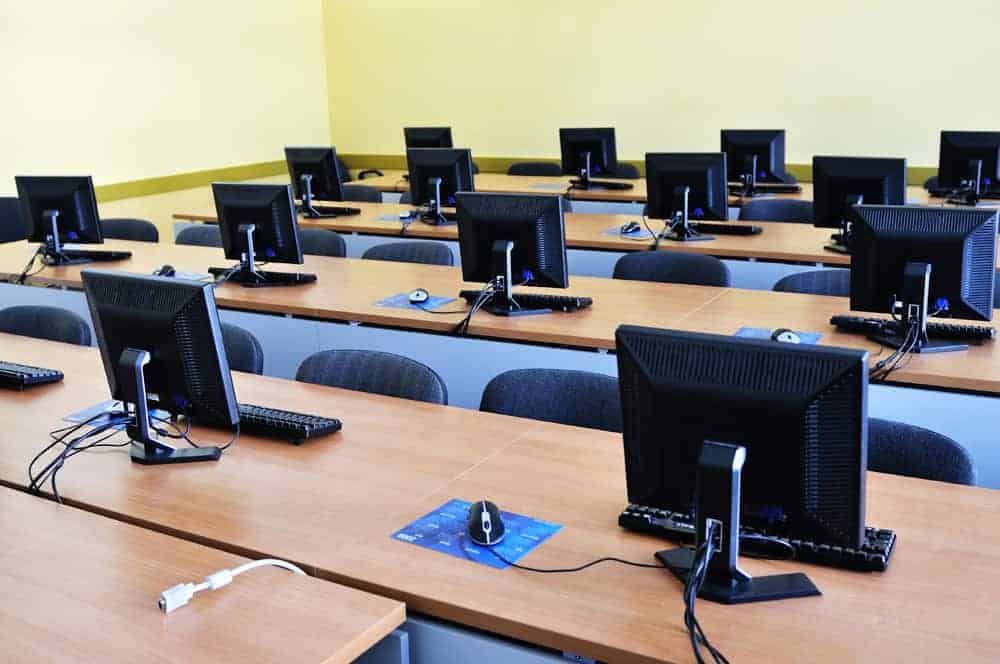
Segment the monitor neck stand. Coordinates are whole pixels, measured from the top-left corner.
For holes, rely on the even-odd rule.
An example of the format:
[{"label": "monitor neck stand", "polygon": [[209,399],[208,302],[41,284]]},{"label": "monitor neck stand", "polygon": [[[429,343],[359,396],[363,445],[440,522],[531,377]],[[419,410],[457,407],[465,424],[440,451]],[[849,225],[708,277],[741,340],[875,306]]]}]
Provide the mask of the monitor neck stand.
[{"label": "monitor neck stand", "polygon": [[302,174],[300,178],[302,198],[302,203],[298,210],[305,216],[310,219],[333,218],[337,216],[336,214],[328,214],[320,212],[313,205],[314,196],[311,185],[313,175],[309,174]]},{"label": "monitor neck stand", "polygon": [[148,351],[126,348],[119,359],[118,374],[122,396],[126,409],[134,413],[135,422],[127,425],[126,432],[134,444],[131,449],[131,458],[134,462],[146,465],[153,465],[218,460],[221,456],[220,448],[212,447],[175,448],[159,441],[151,430],[144,371],[144,367],[150,362],[150,355]]},{"label": "monitor neck stand", "polygon": [[495,315],[510,317],[553,313],[551,309],[532,309],[522,308],[516,301],[512,291],[513,285],[511,257],[515,242],[507,240],[498,240],[493,243],[492,257],[493,261],[493,271],[497,276],[493,279],[496,289],[489,303],[482,308]]},{"label": "monitor neck stand", "polygon": [[423,212],[421,219],[424,223],[431,225],[442,225],[452,223],[447,219],[442,211],[441,200],[441,192],[442,178],[438,177],[433,177],[428,179],[428,185],[434,189],[434,196],[429,202],[427,210]]},{"label": "monitor neck stand", "polygon": [[[840,232],[831,235],[831,241],[823,247],[825,250],[837,253],[846,254],[850,254],[853,243],[853,230],[852,223],[845,213],[840,220]],[[845,203],[847,208],[862,204],[864,196],[851,194],[845,197]]]},{"label": "monitor neck stand", "polygon": [[947,202],[956,205],[975,206],[980,202],[982,191],[982,168],[983,164],[982,160],[970,160],[968,165],[967,178],[960,183],[959,189],[948,196]]},{"label": "monitor neck stand", "polygon": [[50,230],[45,237],[45,241],[41,248],[44,264],[50,266],[59,266],[81,264],[92,262],[90,258],[70,257],[64,250],[59,238],[58,217],[60,213],[56,210],[43,210],[42,216]]},{"label": "monitor neck stand", "polygon": [[705,440],[699,460],[696,483],[696,536],[695,549],[676,548],[657,552],[656,557],[676,576],[685,583],[694,563],[695,552],[705,541],[711,522],[722,535],[715,543],[716,552],[709,561],[708,572],[698,596],[727,605],[821,595],[821,593],[805,574],[799,573],[776,575],[754,578],[738,567],[740,528],[741,474],[746,455],[745,447]]},{"label": "monitor neck stand", "polygon": [[673,217],[665,226],[660,235],[660,239],[685,242],[713,240],[714,236],[704,235],[691,227],[689,220],[689,206],[690,186],[679,186],[674,189],[674,205],[675,211]]},{"label": "monitor neck stand", "polygon": [[[919,262],[907,262],[904,268],[903,283],[901,295],[892,313],[901,315],[901,322],[896,333],[882,333],[871,335],[870,339],[886,346],[916,353],[931,353],[960,351],[969,349],[967,344],[957,343],[952,340],[930,339],[927,332],[929,289],[932,268],[931,264]],[[916,338],[912,338],[914,327]]]},{"label": "monitor neck stand", "polygon": [[256,266],[253,235],[256,230],[255,224],[242,224],[237,227],[237,231],[246,235],[247,251],[242,255],[240,264],[234,268],[209,268],[208,272],[217,278],[223,277],[225,282],[231,282],[240,284],[244,287],[251,288],[286,286],[292,286],[316,282],[316,275],[304,273],[284,273],[259,271]]},{"label": "monitor neck stand", "polygon": [[745,173],[739,177],[743,186],[743,190],[740,196],[746,198],[752,198],[756,196],[758,155],[752,155],[746,158],[744,165]]}]

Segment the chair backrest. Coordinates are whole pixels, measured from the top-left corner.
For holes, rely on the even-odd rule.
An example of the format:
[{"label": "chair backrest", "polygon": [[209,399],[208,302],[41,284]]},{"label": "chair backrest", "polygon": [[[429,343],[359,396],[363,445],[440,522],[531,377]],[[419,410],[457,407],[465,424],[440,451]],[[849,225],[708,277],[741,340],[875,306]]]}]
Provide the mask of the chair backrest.
[{"label": "chair backrest", "polygon": [[639,170],[635,165],[624,162],[618,162],[615,174],[615,177],[630,179],[638,179],[640,176]]},{"label": "chair backrest", "polygon": [[222,247],[221,234],[218,225],[204,224],[194,224],[181,230],[176,237],[175,244],[211,247]]},{"label": "chair backrest", "polygon": [[107,238],[154,243],[159,242],[159,234],[155,225],[149,220],[128,218],[101,219],[102,235]]},{"label": "chair backrest", "polygon": [[507,171],[508,175],[527,176],[552,176],[557,177],[562,175],[562,169],[560,164],[551,162],[517,162],[510,165]]},{"label": "chair backrest", "polygon": [[333,257],[346,257],[346,243],[342,236],[332,230],[313,228],[300,228],[299,233],[300,244],[303,254]]},{"label": "chair backrest", "polygon": [[934,189],[938,188],[939,184],[939,176],[929,176],[925,181],[923,185],[925,189]]},{"label": "chair backrest", "polygon": [[412,203],[412,197],[410,191],[405,191],[400,196],[399,203],[404,205]]},{"label": "chair backrest", "polygon": [[337,158],[338,166],[340,171],[341,181],[344,183],[353,181],[349,169],[338,153]]},{"label": "chair backrest", "polygon": [[21,216],[19,201],[18,197],[0,197],[0,243],[20,241],[27,237],[27,230]]},{"label": "chair backrest", "polygon": [[450,248],[443,243],[430,241],[414,241],[412,242],[397,242],[375,245],[364,252],[360,258],[364,259],[450,266],[454,265],[454,257]]},{"label": "chair backrest", "polygon": [[836,296],[850,297],[850,270],[839,268],[806,271],[792,274],[782,278],[773,287],[774,291]]},{"label": "chair backrest", "polygon": [[493,378],[484,389],[480,406],[483,411],[614,432],[622,432],[622,423],[618,380],[603,374],[571,370],[547,369],[521,369],[504,372]]},{"label": "chair backrest", "polygon": [[256,337],[244,328],[223,322],[221,328],[224,346],[229,366],[231,370],[261,375],[263,371],[264,356],[262,346]]},{"label": "chair backrest", "polygon": [[8,307],[0,310],[0,332],[19,335],[84,346],[91,346],[92,336],[87,322],[74,312],[57,307],[34,305],[22,305]]},{"label": "chair backrest", "polygon": [[613,278],[657,282],[730,287],[732,282],[729,268],[720,260],[712,256],[665,251],[647,251],[628,254],[619,259],[614,268]]},{"label": "chair backrest", "polygon": [[376,188],[371,186],[360,184],[345,184],[342,186],[345,201],[382,203],[382,193]]},{"label": "chair backrest", "polygon": [[379,351],[361,350],[327,350],[312,355],[304,360],[297,371],[296,380],[304,382],[439,404],[447,404],[448,398],[446,385],[439,375],[431,368],[411,359],[398,355]]},{"label": "chair backrest", "polygon": [[949,437],[923,428],[895,421],[869,418],[868,470],[966,485],[974,485],[976,481],[976,468],[967,450]]},{"label": "chair backrest", "polygon": [[739,220],[748,220],[783,222],[812,224],[814,219],[814,209],[812,201],[788,199],[755,199],[746,202],[740,209]]}]

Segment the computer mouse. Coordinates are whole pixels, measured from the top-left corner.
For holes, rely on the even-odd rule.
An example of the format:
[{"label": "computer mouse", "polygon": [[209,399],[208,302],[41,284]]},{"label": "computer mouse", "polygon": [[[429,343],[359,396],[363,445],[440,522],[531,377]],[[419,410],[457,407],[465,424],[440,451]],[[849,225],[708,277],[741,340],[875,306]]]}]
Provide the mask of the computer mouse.
[{"label": "computer mouse", "polygon": [[631,221],[621,226],[620,231],[623,234],[628,234],[635,233],[640,231],[642,227],[637,221]]},{"label": "computer mouse", "polygon": [[499,508],[493,503],[487,500],[482,500],[474,503],[469,507],[468,526],[468,534],[474,543],[484,546],[494,546],[502,540],[505,534],[505,526],[500,514]]},{"label": "computer mouse", "polygon": [[172,265],[166,264],[154,271],[154,276],[169,277],[175,277],[176,273],[176,269]]},{"label": "computer mouse", "polygon": [[418,288],[409,293],[409,302],[415,305],[424,303],[428,301],[430,296],[427,290],[420,288]]},{"label": "computer mouse", "polygon": [[772,334],[771,339],[778,342],[796,344],[800,344],[801,340],[800,336],[792,330],[784,328],[778,328]]}]

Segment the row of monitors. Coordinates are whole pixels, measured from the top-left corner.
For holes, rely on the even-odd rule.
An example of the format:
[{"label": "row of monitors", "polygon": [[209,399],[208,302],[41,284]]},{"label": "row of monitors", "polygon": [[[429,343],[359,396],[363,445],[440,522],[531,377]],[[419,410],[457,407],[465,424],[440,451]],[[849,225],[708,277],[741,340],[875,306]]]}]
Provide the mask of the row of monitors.
[{"label": "row of monitors", "polygon": [[[905,264],[917,261],[931,265],[930,301],[943,303],[941,313],[958,318],[991,320],[992,312],[997,226],[997,213],[994,209],[904,206],[900,190],[898,200],[884,200],[875,205],[853,205],[848,208],[854,234],[851,305],[854,310],[888,313],[900,292]],[[494,278],[494,242],[513,241],[512,268],[514,274],[533,274],[533,285],[566,288],[568,280],[562,198],[550,195],[484,194],[458,191],[456,196],[459,239],[464,277],[468,281],[488,282]],[[259,262],[302,264],[297,212],[291,186],[215,183],[213,189],[226,258],[239,261],[248,251],[247,227],[252,226],[253,253]],[[32,220],[30,241],[47,242],[52,231],[42,221],[52,210],[58,211],[59,235],[71,242],[101,242],[101,233],[90,177],[18,177],[15,181],[26,218]],[[886,163],[894,171],[902,169],[901,160],[869,160],[873,175],[852,167],[838,183],[870,180],[887,182],[879,173]],[[676,177],[675,163],[695,163],[690,156],[649,155],[646,162],[665,177]],[[817,158],[818,172],[834,171],[825,160],[836,163],[842,158]],[[698,157],[719,164],[725,155]],[[661,158],[668,167],[656,166]],[[691,174],[681,170],[685,179]]]},{"label": "row of monitors", "polygon": [[[941,131],[939,147],[938,186],[943,189],[958,189],[973,180],[986,190],[1000,187],[1000,132],[980,131]],[[757,182],[794,183],[796,179],[785,171],[785,130],[746,130],[724,129],[721,133],[721,151],[727,155],[727,178],[729,182],[739,182],[751,174]],[[559,130],[560,146],[563,174],[578,175],[585,164],[584,155],[589,155],[591,175],[613,176],[617,170],[617,155],[614,128],[564,128]],[[451,127],[404,128],[406,148],[452,148],[453,144]]]}]

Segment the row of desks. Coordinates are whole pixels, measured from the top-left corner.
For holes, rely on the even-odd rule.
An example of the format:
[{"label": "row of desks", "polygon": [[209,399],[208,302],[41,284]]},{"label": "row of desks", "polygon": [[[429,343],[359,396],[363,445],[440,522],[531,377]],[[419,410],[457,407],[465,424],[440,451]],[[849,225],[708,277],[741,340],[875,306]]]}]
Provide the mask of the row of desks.
[{"label": "row of desks", "polygon": [[[476,191],[507,193],[562,193],[573,199],[610,202],[645,202],[647,198],[646,179],[626,180],[634,185],[630,190],[609,190],[596,188],[587,190],[569,189],[572,176],[516,176],[498,173],[479,173],[473,178]],[[369,177],[356,183],[374,187],[385,193],[399,193],[409,191],[409,181],[402,178],[406,171],[400,170],[382,169],[383,176]],[[907,191],[907,200],[912,203],[923,204],[941,204],[944,199],[930,197],[926,189],[918,186],[908,186]],[[812,183],[802,183],[800,192],[792,194],[775,194],[768,197],[813,200]],[[739,207],[747,200],[737,196],[729,196],[730,207]]]},{"label": "row of desks", "polygon": [[[615,520],[626,499],[620,435],[241,374],[233,375],[239,400],[343,418],[342,433],[297,447],[244,435],[217,463],[153,467],[131,464],[126,449],[76,455],[60,473],[60,493],[74,505],[240,555],[281,557],[299,563],[312,575],[407,603],[407,609],[507,637],[610,662],[685,662],[691,660],[679,584],[668,572],[604,564],[576,574],[533,574],[512,569],[500,571],[394,540],[391,533],[452,498],[495,500],[502,508],[564,525],[562,530],[526,557],[525,564],[540,567],[571,567],[604,555],[649,562],[665,542],[619,529]],[[895,529],[900,541],[888,572],[865,574],[788,562],[741,560],[752,575],[804,570],[823,592],[821,597],[744,606],[699,605],[699,619],[714,643],[733,661],[944,661],[959,654],[963,662],[1000,660],[1000,611],[994,599],[1000,590],[1000,533],[988,526],[1000,509],[998,492],[869,473],[866,523]],[[0,482],[23,489],[26,466],[64,416],[106,398],[107,388],[97,351],[0,334],[0,346],[23,361],[65,368],[65,382],[21,393],[5,393],[0,401]],[[197,577],[195,569],[233,564],[222,554],[188,560],[182,546],[163,541],[163,557],[180,556],[165,578]],[[141,555],[121,533],[137,533],[94,521],[91,533],[118,532],[108,543],[107,567],[134,570],[121,557]],[[178,623],[213,610],[212,603],[234,601],[227,588],[175,614]],[[261,616],[228,614],[234,630],[266,634],[280,626],[259,627]],[[254,592],[253,585],[273,583],[277,577],[250,578],[233,583],[235,593]],[[80,531],[67,525],[67,532],[50,534],[46,552]],[[311,607],[320,604],[323,590],[302,586]],[[223,434],[196,429],[195,440],[213,441]],[[7,535],[6,510],[0,510]]]},{"label": "row of desks", "polygon": [[[785,262],[845,266],[850,265],[850,256],[825,250],[824,245],[830,241],[831,229],[817,228],[809,224],[780,222],[754,222],[764,232],[751,236],[716,235],[712,241],[686,242],[660,241],[658,250],[709,255],[723,258],[754,259]],[[299,223],[301,228],[321,228],[344,233],[392,237],[403,237],[450,241],[458,240],[457,225],[431,225],[417,220],[404,227],[398,216],[413,209],[410,205],[350,202],[350,206],[362,210],[360,215],[320,219],[312,219],[300,214]],[[639,215],[566,213],[564,219],[567,248],[619,252],[648,251],[654,241],[645,232],[640,238],[630,238],[617,232],[624,223],[641,220]],[[177,221],[218,222],[214,205],[207,203],[203,206],[172,214]],[[648,223],[652,232],[660,232],[664,221],[650,219]]]},{"label": "row of desks", "polygon": [[[840,333],[829,325],[831,315],[847,313],[846,298],[583,277],[573,277],[567,293],[592,297],[595,305],[578,313],[508,318],[481,313],[473,318],[469,335],[482,338],[585,349],[613,349],[615,328],[624,323],[732,335],[741,327],[785,328],[822,333],[821,344],[867,349],[874,356],[881,348],[860,336]],[[357,322],[384,327],[447,335],[463,314],[433,315],[415,308],[390,308],[375,304],[384,298],[422,287],[435,296],[455,296],[461,288],[476,288],[480,285],[463,283],[458,269],[438,266],[306,256],[303,269],[318,275],[318,283],[295,288],[245,289],[228,283],[216,289],[216,299],[221,308],[343,322]],[[893,383],[968,392],[1000,394],[1000,349],[992,342],[958,353],[916,355],[890,377]],[[98,267],[147,274],[168,263],[180,271],[204,273],[209,266],[226,266],[221,249],[115,241],[106,243],[109,249],[126,249],[134,252],[130,260],[102,266],[81,265],[50,268],[29,279],[29,283],[81,289],[81,270]],[[0,274],[10,278],[18,275],[35,247],[25,242],[0,245]],[[448,308],[465,308],[456,302]]]}]

